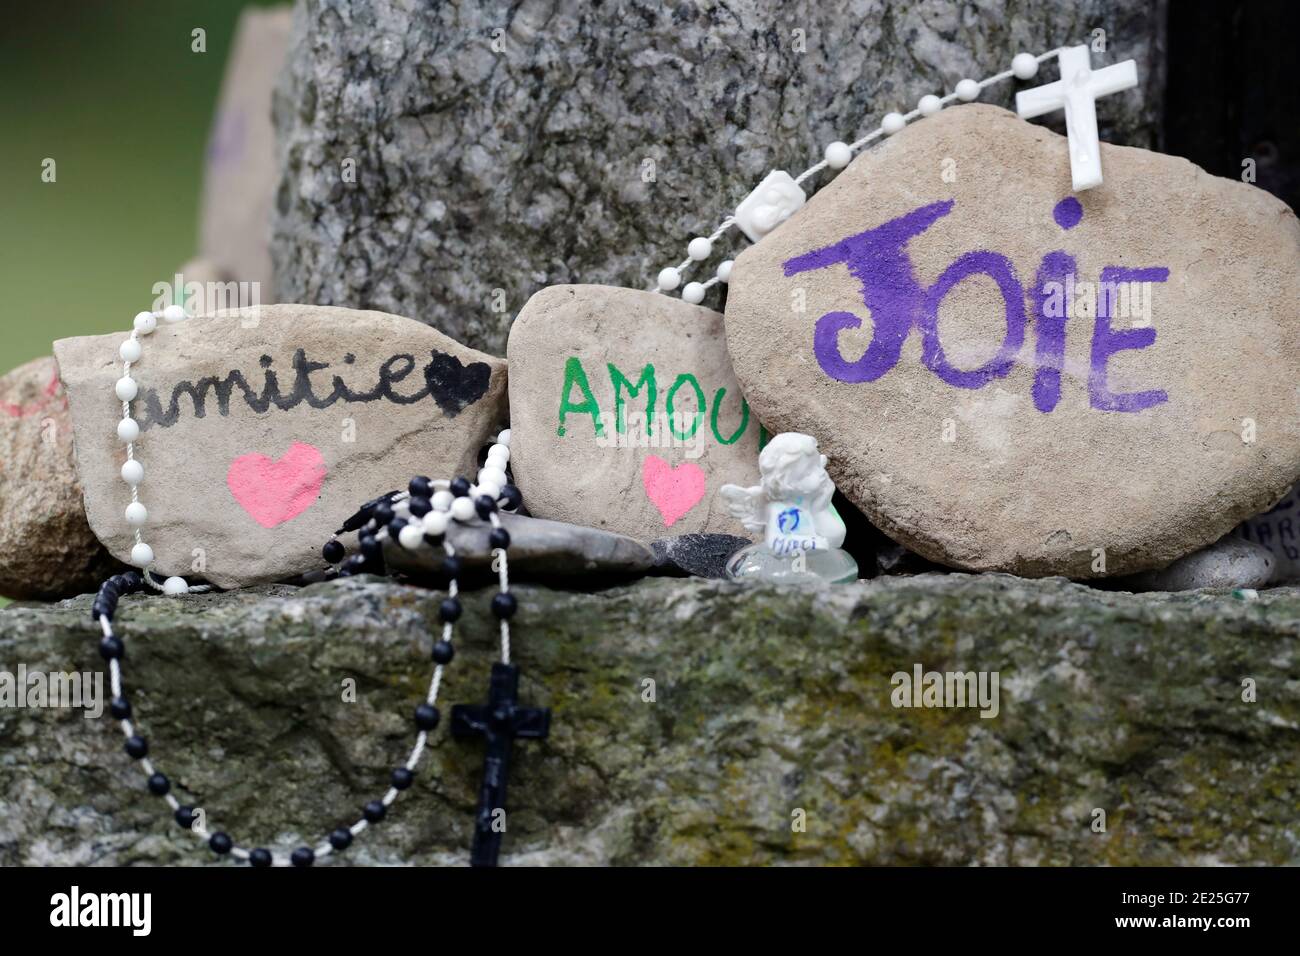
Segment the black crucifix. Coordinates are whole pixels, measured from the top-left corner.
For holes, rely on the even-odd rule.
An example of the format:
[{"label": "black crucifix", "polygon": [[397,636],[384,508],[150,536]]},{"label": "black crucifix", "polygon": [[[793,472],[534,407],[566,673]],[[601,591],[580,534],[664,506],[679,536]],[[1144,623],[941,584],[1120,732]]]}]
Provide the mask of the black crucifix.
[{"label": "black crucifix", "polygon": [[549,734],[550,709],[522,708],[517,705],[519,671],[516,666],[499,662],[492,666],[488,704],[484,705],[454,705],[451,714],[451,734],[456,740],[482,735],[487,741],[484,774],[479,794],[471,856],[471,866],[481,867],[496,866],[500,849],[502,830],[494,827],[494,818],[498,810],[504,814],[510,756],[514,739],[543,739]]}]

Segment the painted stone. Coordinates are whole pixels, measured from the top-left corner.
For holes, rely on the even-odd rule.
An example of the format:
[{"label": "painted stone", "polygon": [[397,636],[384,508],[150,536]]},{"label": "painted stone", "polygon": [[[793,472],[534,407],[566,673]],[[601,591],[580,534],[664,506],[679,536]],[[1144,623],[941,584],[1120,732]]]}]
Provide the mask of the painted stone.
[{"label": "painted stone", "polygon": [[531,297],[513,323],[509,339],[512,469],[529,511],[535,516],[594,526],[648,542],[669,533],[716,532],[744,535],[740,522],[730,517],[718,491],[723,484],[756,482],[760,424],[741,395],[726,352],[722,315],[674,297],[629,289],[589,285],[550,286]]},{"label": "painted stone", "polygon": [[755,412],[770,430],[802,430],[818,437],[838,488],[892,538],[928,559],[959,568],[1087,578],[1159,568],[1222,537],[1239,521],[1276,501],[1300,471],[1300,420],[1294,370],[1300,366],[1300,226],[1287,206],[1254,186],[1210,176],[1182,159],[1103,143],[1104,185],[1072,197],[1065,138],[999,109],[972,103],[921,120],[859,158],[775,232],[736,258],[725,321],[736,374]]},{"label": "painted stone", "polygon": [[47,600],[67,597],[95,590],[102,580],[122,569],[95,538],[86,519],[81,488],[75,468],[72,427],[67,398],[54,359],[46,357],[28,363],[0,377],[0,514],[0,595],[17,599]]},{"label": "painted stone", "polygon": [[1300,583],[1300,489],[1292,488],[1274,507],[1245,521],[1235,529],[1234,534],[1238,537],[1262,546],[1272,553],[1276,563],[1274,583]]},{"label": "painted stone", "polygon": [[[154,549],[158,573],[202,577],[226,589],[287,578],[321,566],[320,547],[362,502],[407,483],[412,476],[471,473],[479,448],[505,419],[506,373],[504,361],[466,348],[419,322],[385,313],[302,305],[277,305],[228,312],[161,327],[143,340],[144,357],[131,371],[141,390],[132,410],[143,432],[134,447],[146,471],[139,496],[149,511],[143,539]],[[125,333],[61,340],[54,348],[71,403],[77,462],[91,528],[117,558],[129,559],[133,537],[123,513],[131,495],[120,475],[126,452],[115,431],[122,412],[113,388],[122,371],[116,353]]]}]

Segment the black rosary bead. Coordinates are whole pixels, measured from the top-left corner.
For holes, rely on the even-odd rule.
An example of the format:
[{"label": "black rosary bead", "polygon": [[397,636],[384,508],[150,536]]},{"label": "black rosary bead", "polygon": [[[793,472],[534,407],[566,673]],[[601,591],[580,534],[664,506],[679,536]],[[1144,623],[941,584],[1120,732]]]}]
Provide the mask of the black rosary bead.
[{"label": "black rosary bead", "polygon": [[407,526],[409,522],[405,519],[401,518],[395,518],[388,523],[387,528],[390,538],[394,543],[398,542],[401,530]]},{"label": "black rosary bead", "polygon": [[441,547],[444,542],[444,534],[439,534],[435,535],[425,533],[424,538],[425,542],[432,547]]},{"label": "black rosary bead", "polygon": [[134,734],[125,741],[125,750],[128,755],[134,759],[142,759],[148,754],[148,746],[147,742],[144,738]]},{"label": "black rosary bead", "polygon": [[437,727],[440,719],[440,714],[438,708],[428,703],[421,703],[415,710],[415,721],[418,729],[425,731],[431,731]]},{"label": "black rosary bead", "polygon": [[493,528],[489,535],[489,544],[492,549],[508,549],[511,539],[509,533],[503,528]]},{"label": "black rosary bead", "polygon": [[432,511],[432,505],[429,497],[413,497],[409,499],[408,506],[410,513],[415,517],[421,518]]},{"label": "black rosary bead", "polygon": [[330,844],[335,850],[340,851],[347,849],[351,844],[353,840],[353,835],[349,829],[345,828],[337,828],[330,834],[328,839]]},{"label": "black rosary bead", "polygon": [[149,791],[156,796],[163,796],[167,794],[170,789],[170,783],[167,777],[163,773],[156,772],[148,778],[147,784]]},{"label": "black rosary bead", "polygon": [[422,476],[416,476],[409,481],[408,490],[412,498],[430,498],[433,492],[433,487],[432,482],[428,477]]},{"label": "black rosary bead", "polygon": [[471,485],[469,481],[463,477],[456,477],[450,484],[450,490],[454,497],[464,497],[468,495]]},{"label": "black rosary bead", "polygon": [[439,615],[441,620],[445,623],[452,623],[459,619],[462,613],[462,607],[458,599],[452,597],[448,597],[441,602],[439,608]]},{"label": "black rosary bead", "polygon": [[454,656],[454,647],[450,641],[441,640],[434,643],[432,650],[432,659],[436,664],[443,665],[449,664],[452,660]]},{"label": "black rosary bead", "polygon": [[315,856],[314,851],[310,848],[305,846],[295,849],[291,855],[291,862],[294,867],[307,867],[312,865],[315,860]]},{"label": "black rosary bead", "polygon": [[325,544],[322,550],[322,555],[325,561],[332,565],[337,565],[344,559],[346,552],[344,545],[339,540],[331,540]]},{"label": "black rosary bead", "polygon": [[443,561],[441,569],[446,576],[450,579],[455,579],[459,578],[461,571],[461,562],[459,558],[455,556],[446,556]]},{"label": "black rosary bead", "polygon": [[122,720],[129,719],[132,713],[131,705],[127,699],[123,697],[116,697],[111,700],[110,705],[110,714],[115,719]]},{"label": "black rosary bead", "polygon": [[372,513],[372,518],[378,526],[385,526],[393,520],[394,516],[394,511],[391,503],[385,500],[376,505]]},{"label": "black rosary bead", "polygon": [[365,820],[370,823],[374,824],[382,821],[386,814],[386,806],[381,800],[373,800],[366,803],[363,809],[363,815]]},{"label": "black rosary bead", "polygon": [[128,571],[121,575],[122,580],[125,587],[125,593],[131,593],[137,592],[142,588],[144,584],[142,575],[136,571]]},{"label": "black rosary bead", "polygon": [[124,653],[124,646],[122,641],[114,635],[102,637],[99,643],[99,654],[106,660],[120,659]]},{"label": "black rosary bead", "polygon": [[91,619],[93,623],[98,623],[102,617],[106,617],[111,621],[115,613],[115,608],[114,603],[107,598],[101,595],[96,597],[92,605],[91,614]]},{"label": "black rosary bead", "polygon": [[475,500],[475,508],[480,518],[487,520],[497,509],[497,504],[490,496],[482,495]]},{"label": "black rosary bead", "polygon": [[414,773],[409,769],[405,767],[400,767],[393,770],[391,776],[391,782],[393,787],[400,791],[408,789],[414,783]]},{"label": "black rosary bead", "polygon": [[512,511],[518,508],[522,501],[522,496],[518,488],[508,483],[501,491],[500,501],[502,502],[501,507],[505,510]]},{"label": "black rosary bead", "polygon": [[346,577],[365,572],[367,566],[367,562],[364,555],[353,555],[345,560],[339,571],[339,576]]},{"label": "black rosary bead", "polygon": [[194,807],[187,805],[182,805],[174,812],[174,818],[179,826],[183,829],[187,830],[191,829],[195,819],[194,812]]},{"label": "black rosary bead", "polygon": [[211,835],[209,842],[209,846],[216,854],[223,855],[229,853],[233,848],[233,841],[231,837],[224,832],[218,832]]},{"label": "black rosary bead", "polygon": [[359,540],[359,546],[362,554],[368,562],[374,562],[382,559],[383,551],[383,545],[377,538],[371,535],[363,535]]},{"label": "black rosary bead", "polygon": [[512,618],[517,610],[517,602],[513,594],[505,591],[494,596],[491,602],[492,613],[500,620],[506,620]]},{"label": "black rosary bead", "polygon": [[249,852],[248,862],[251,866],[257,868],[266,868],[271,866],[273,861],[272,855],[266,848],[256,848]]}]

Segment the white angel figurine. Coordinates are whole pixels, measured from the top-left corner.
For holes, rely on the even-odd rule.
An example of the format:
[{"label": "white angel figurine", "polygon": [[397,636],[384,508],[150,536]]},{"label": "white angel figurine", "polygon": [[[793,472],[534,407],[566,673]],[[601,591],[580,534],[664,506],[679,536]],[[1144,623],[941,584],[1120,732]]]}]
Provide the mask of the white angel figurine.
[{"label": "white angel figurine", "polygon": [[[851,564],[856,577],[856,563],[840,550],[845,538],[845,525],[830,501],[836,488],[825,469],[827,458],[820,454],[814,437],[799,433],[783,433],[774,437],[759,455],[760,484],[748,488],[735,485],[723,485],[721,493],[730,514],[741,522],[748,531],[764,534],[764,547],[773,556],[786,560],[799,554],[809,557],[816,552],[838,552],[834,573],[826,576],[842,579],[842,565]],[[736,558],[746,555],[752,559],[756,545],[738,552]],[[733,571],[734,576],[745,576],[758,570]],[[773,573],[768,576],[788,576]]]}]

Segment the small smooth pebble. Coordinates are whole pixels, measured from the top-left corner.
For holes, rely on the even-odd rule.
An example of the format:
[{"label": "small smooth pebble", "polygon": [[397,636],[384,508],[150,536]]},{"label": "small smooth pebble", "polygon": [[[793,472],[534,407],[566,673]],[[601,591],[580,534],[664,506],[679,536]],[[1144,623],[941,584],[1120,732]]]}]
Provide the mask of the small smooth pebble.
[{"label": "small smooth pebble", "polygon": [[166,578],[163,584],[163,594],[170,596],[178,596],[187,594],[189,589],[188,584],[184,578],[176,576]]},{"label": "small smooth pebble", "polygon": [[1035,76],[1038,70],[1038,60],[1031,54],[1022,52],[1016,55],[1012,61],[1011,68],[1014,75],[1021,80],[1028,80]]}]

